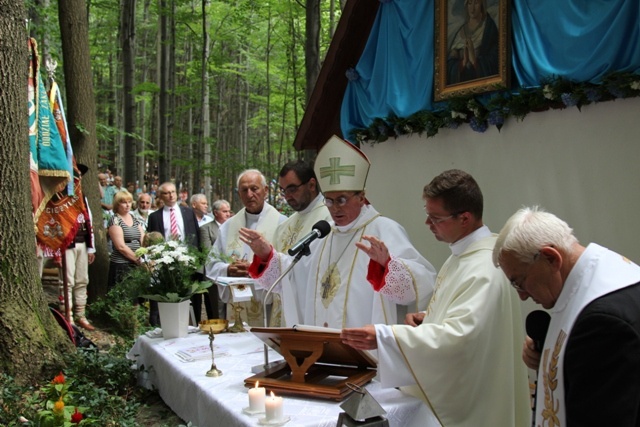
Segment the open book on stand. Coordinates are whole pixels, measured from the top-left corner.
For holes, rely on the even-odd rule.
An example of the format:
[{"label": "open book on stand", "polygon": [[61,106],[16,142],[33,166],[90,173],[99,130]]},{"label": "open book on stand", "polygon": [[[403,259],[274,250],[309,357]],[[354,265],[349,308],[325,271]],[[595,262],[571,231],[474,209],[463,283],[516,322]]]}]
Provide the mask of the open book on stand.
[{"label": "open book on stand", "polygon": [[340,336],[340,330],[313,326],[297,325],[292,328],[251,328],[251,332],[266,344],[284,357],[285,361],[245,380],[245,386],[253,387],[256,381],[268,389],[284,394],[290,394],[341,401],[351,393],[356,386],[363,386],[376,376],[376,360],[367,352],[357,350],[342,343]]}]

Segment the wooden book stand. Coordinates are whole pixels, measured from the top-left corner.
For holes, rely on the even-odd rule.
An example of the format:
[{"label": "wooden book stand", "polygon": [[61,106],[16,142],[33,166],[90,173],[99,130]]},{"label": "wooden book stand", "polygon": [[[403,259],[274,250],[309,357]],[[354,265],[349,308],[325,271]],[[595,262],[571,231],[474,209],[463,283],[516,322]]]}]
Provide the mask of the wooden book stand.
[{"label": "wooden book stand", "polygon": [[369,354],[352,348],[342,343],[339,334],[331,330],[325,331],[312,327],[297,326],[293,328],[251,328],[251,332],[284,357],[285,360],[245,380],[245,386],[254,387],[257,380],[264,387],[279,394],[287,394],[341,401],[354,391],[347,384],[363,386],[376,376],[376,362]]}]

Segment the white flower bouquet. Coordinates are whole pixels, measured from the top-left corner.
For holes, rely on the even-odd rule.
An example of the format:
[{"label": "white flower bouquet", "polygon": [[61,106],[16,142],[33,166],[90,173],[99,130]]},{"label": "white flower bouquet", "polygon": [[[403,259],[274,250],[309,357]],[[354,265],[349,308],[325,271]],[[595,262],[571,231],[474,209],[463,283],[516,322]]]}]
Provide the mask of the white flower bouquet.
[{"label": "white flower bouquet", "polygon": [[201,270],[204,258],[203,254],[177,241],[167,241],[147,247],[142,247],[136,251],[136,255],[143,260],[141,266],[128,273],[123,282],[133,297],[139,297],[160,302],[180,302],[190,299],[193,295],[205,292],[207,288],[211,286],[213,282],[197,280],[197,275]]}]

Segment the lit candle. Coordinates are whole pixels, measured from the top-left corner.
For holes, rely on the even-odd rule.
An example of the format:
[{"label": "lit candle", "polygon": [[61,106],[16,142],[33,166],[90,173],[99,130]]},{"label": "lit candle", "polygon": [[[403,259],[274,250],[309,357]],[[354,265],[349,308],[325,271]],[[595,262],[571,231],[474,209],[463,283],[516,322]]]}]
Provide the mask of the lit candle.
[{"label": "lit candle", "polygon": [[265,403],[266,393],[264,387],[259,387],[259,381],[256,381],[255,387],[250,389],[249,389],[248,393],[249,397],[249,410],[257,412],[265,412]]},{"label": "lit candle", "polygon": [[271,396],[266,400],[265,405],[266,417],[266,421],[278,421],[283,419],[283,398],[281,397],[275,396],[273,392],[271,392]]}]

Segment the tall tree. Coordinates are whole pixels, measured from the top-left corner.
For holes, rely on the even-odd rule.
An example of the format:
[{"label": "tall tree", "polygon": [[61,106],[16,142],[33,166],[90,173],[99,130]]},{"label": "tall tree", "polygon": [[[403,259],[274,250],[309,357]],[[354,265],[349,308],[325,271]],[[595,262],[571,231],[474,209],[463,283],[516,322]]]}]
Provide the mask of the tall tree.
[{"label": "tall tree", "polygon": [[0,61],[2,65],[0,73],[0,87],[4,88],[0,101],[0,109],[5,120],[0,128],[0,186],[1,194],[11,194],[11,200],[4,204],[0,216],[0,371],[13,376],[18,382],[25,384],[52,374],[62,363],[61,351],[73,349],[49,311],[38,276],[35,239],[31,208],[29,185],[29,152],[26,103],[27,85],[27,68],[26,64],[27,34],[23,23],[25,15],[24,1],[0,0]]},{"label": "tall tree", "polygon": [[158,118],[159,127],[158,138],[158,149],[159,153],[158,168],[159,181],[162,182],[168,181],[171,176],[169,169],[170,161],[169,128],[169,109],[170,101],[169,97],[170,73],[170,52],[171,44],[169,40],[169,8],[167,5],[167,0],[159,0],[159,17],[158,40],[159,57],[158,72],[159,84],[160,88]]},{"label": "tall tree", "polygon": [[66,0],[58,2],[58,12],[61,33],[67,103],[67,119],[69,130],[69,135],[77,161],[89,166],[89,173],[83,176],[83,191],[89,201],[94,220],[93,224],[97,251],[95,260],[90,269],[90,289],[89,296],[91,300],[106,293],[107,286],[108,258],[105,229],[103,227],[99,188],[91,183],[97,183],[97,159],[96,112],[88,37],[88,18],[85,0]]},{"label": "tall tree", "polygon": [[[201,117],[201,127],[199,145],[199,151],[202,155],[198,155],[198,171],[210,170],[211,164],[211,147],[210,143],[211,131],[210,108],[209,104],[210,100],[209,75],[210,40],[209,27],[207,16],[207,11],[210,1],[208,0],[202,0],[202,58],[201,81],[202,100]],[[211,193],[211,175],[207,173],[204,176],[204,193],[208,200],[212,202]]]},{"label": "tall tree", "polygon": [[136,156],[137,154],[135,121],[136,117],[136,106],[133,93],[135,69],[135,29],[136,7],[136,0],[122,0],[121,27],[121,43],[123,67],[123,92],[122,101],[123,108],[124,142],[124,169],[122,173],[123,177],[125,183],[135,182],[137,177],[136,169],[137,167]]},{"label": "tall tree", "polygon": [[308,102],[320,71],[320,0],[306,0],[306,29],[305,52],[306,80],[306,100]]}]

